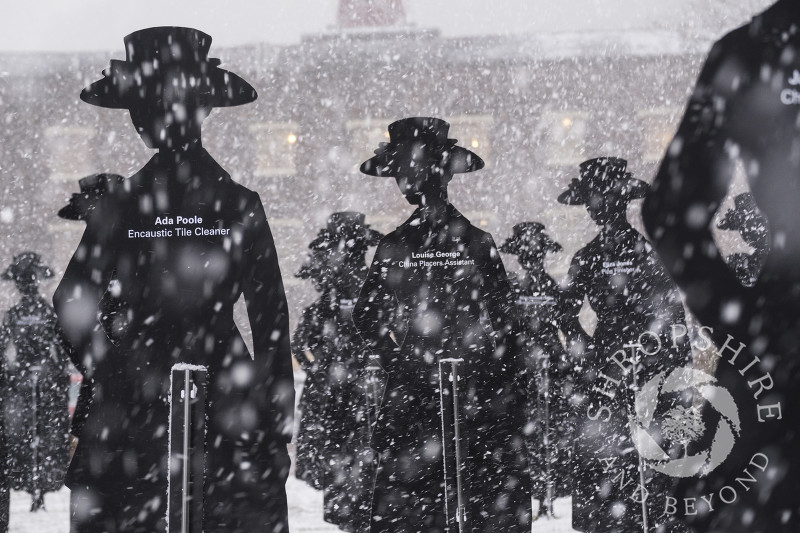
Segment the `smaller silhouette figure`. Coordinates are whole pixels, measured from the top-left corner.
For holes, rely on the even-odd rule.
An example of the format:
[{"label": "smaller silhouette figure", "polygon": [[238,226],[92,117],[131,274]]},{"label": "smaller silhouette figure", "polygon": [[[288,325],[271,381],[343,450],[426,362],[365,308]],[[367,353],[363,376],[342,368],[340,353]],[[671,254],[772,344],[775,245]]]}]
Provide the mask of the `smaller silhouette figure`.
[{"label": "smaller silhouette figure", "polygon": [[[576,417],[574,460],[573,526],[577,531],[628,533],[656,530],[671,520],[664,512],[661,497],[672,489],[672,480],[645,465],[635,446],[629,425],[638,414],[634,407],[634,395],[637,388],[661,372],[688,365],[691,360],[691,351],[687,338],[671,339],[672,326],[686,324],[685,314],[678,290],[646,239],[629,224],[626,215],[629,202],[646,196],[649,186],[626,171],[627,161],[617,157],[599,157],[580,164],[580,174],[558,198],[560,204],[583,205],[600,230],[597,236],[574,255],[566,283],[566,311],[563,326],[575,362],[573,403]],[[640,340],[648,343],[648,355],[643,355],[637,363],[616,364],[612,358],[615,353]],[[597,325],[591,338],[581,327],[578,316],[585,299],[597,315]],[[657,414],[662,417],[677,399],[659,402]],[[621,478],[637,481],[630,486],[613,482]],[[633,505],[622,509],[617,502],[627,500]],[[600,486],[607,486],[609,490],[597,491]],[[649,344],[659,345],[658,351],[651,348]]]},{"label": "smaller silhouette figure", "polygon": [[[68,204],[58,211],[58,216],[66,220],[87,221],[92,214],[104,194],[117,188],[123,186],[124,177],[116,174],[99,173],[88,176],[79,180],[80,192],[72,194]],[[71,441],[71,457],[73,453],[82,429],[85,423],[92,396],[92,380],[81,358],[69,347],[69,355],[73,364],[82,375],[82,379],[80,391],[70,427]],[[99,307],[101,321],[106,331],[119,330],[122,325],[117,317],[124,317],[125,302],[113,297],[118,291],[118,284],[115,279],[109,283],[109,288]],[[69,346],[65,339],[64,345]]]},{"label": "smaller silhouette figure", "polygon": [[733,269],[741,283],[747,287],[751,287],[755,284],[768,255],[769,251],[767,220],[759,211],[750,193],[742,193],[734,198],[735,206],[727,212],[721,221],[717,225],[717,229],[738,231],[747,245],[754,249],[753,253],[734,253],[725,258],[726,263]]},{"label": "smaller silhouette figure", "polygon": [[314,316],[307,321],[314,326],[303,331],[295,344],[297,356],[308,361],[307,352],[313,355],[310,385],[317,411],[310,414],[318,426],[312,428],[312,439],[320,446],[312,451],[305,446],[303,452],[310,451],[321,466],[321,485],[325,494],[325,520],[347,531],[355,531],[362,526],[368,506],[366,483],[370,476],[372,462],[365,453],[368,431],[360,369],[367,358],[367,351],[352,322],[352,311],[367,272],[365,257],[368,247],[376,245],[383,235],[365,225],[365,215],[355,212],[340,212],[331,214],[327,225],[310,245],[313,263],[318,263],[323,290],[320,300],[313,305]]},{"label": "smaller silhouette figure", "polygon": [[322,407],[325,397],[325,373],[320,371],[320,361],[316,358],[324,335],[324,325],[323,312],[328,288],[326,271],[324,267],[324,252],[316,250],[309,253],[309,257],[294,276],[301,279],[309,279],[317,292],[321,293],[320,298],[304,309],[292,337],[292,353],[305,374],[305,378],[296,416],[297,424],[295,470],[295,476],[318,490],[322,490],[322,477],[323,467],[319,453],[324,445],[324,438],[322,416]]},{"label": "smaller silhouette figure", "polygon": [[526,340],[526,356],[528,379],[528,424],[526,432],[530,455],[532,494],[540,503],[539,512],[552,516],[552,501],[554,497],[569,496],[571,488],[570,464],[572,432],[569,402],[572,392],[570,363],[558,335],[565,308],[564,297],[556,282],[545,270],[544,261],[547,254],[560,252],[563,248],[545,233],[543,224],[536,222],[524,222],[514,226],[513,233],[498,250],[503,253],[515,255],[526,273],[522,281],[509,272],[509,279],[516,298]]},{"label": "smaller silhouette figure", "polygon": [[53,276],[52,272],[42,261],[37,253],[28,251],[15,256],[12,263],[2,275],[2,280],[13,281],[23,298],[6,313],[0,331],[0,351],[5,352],[9,344],[13,345],[15,355],[6,367],[7,381],[3,389],[2,416],[5,422],[8,442],[8,477],[13,490],[24,490],[32,495],[31,511],[43,510],[45,493],[61,489],[69,458],[69,367],[68,349],[57,332],[56,316],[53,309],[38,292],[39,280]]}]

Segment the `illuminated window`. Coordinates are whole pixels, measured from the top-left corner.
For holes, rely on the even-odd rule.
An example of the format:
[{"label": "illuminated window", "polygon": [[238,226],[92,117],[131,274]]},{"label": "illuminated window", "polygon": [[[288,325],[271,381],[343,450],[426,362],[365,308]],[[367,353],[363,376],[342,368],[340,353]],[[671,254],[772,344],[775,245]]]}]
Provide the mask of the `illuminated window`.
[{"label": "illuminated window", "polygon": [[291,176],[296,175],[296,152],[299,141],[298,125],[293,122],[269,122],[254,124],[249,128],[254,137],[256,149],[255,156],[255,177],[268,177]]},{"label": "illuminated window", "polygon": [[460,145],[473,151],[484,160],[486,169],[492,167],[492,149],[490,141],[490,133],[493,122],[492,117],[484,115],[462,115],[445,118],[450,124],[449,137],[457,139]]},{"label": "illuminated window", "polygon": [[378,148],[380,142],[388,142],[390,137],[386,126],[393,121],[391,119],[377,118],[366,118],[368,119],[351,120],[347,121],[345,125],[349,140],[350,151],[356,166],[374,155],[374,151]]},{"label": "illuminated window", "polygon": [[94,172],[95,168],[94,161],[91,155],[95,133],[95,129],[89,127],[69,126],[55,126],[44,129],[44,137],[48,157],[47,161],[50,171],[50,179],[56,181],[74,181]]},{"label": "illuminated window", "polygon": [[583,154],[588,121],[588,117],[586,113],[571,111],[551,111],[543,114],[540,126],[545,139],[545,147],[546,164],[553,166],[575,166],[587,158]]},{"label": "illuminated window", "polygon": [[659,162],[664,155],[668,146],[674,135],[677,125],[677,121],[680,115],[681,108],[659,108],[650,110],[637,112],[637,116],[640,122],[640,131],[642,131],[642,160],[646,162]]}]

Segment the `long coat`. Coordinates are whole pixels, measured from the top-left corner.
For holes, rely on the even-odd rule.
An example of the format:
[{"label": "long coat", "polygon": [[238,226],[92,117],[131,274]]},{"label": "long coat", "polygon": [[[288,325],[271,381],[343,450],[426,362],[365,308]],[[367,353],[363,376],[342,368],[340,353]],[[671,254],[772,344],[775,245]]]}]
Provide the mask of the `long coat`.
[{"label": "long coat", "polygon": [[[324,296],[303,310],[302,315],[292,337],[292,352],[306,376],[298,406],[295,470],[296,477],[308,483],[317,490],[322,488],[323,465],[320,452],[325,444],[323,411],[326,393],[327,373],[320,358],[319,349],[323,340],[325,319],[323,313],[325,303]],[[314,353],[314,361],[308,360],[305,351]]]},{"label": "long coat", "polygon": [[[669,495],[675,480],[645,467],[641,478],[639,456],[628,424],[635,415],[634,392],[660,373],[688,365],[692,360],[687,336],[672,341],[673,326],[685,325],[685,313],[676,287],[646,240],[626,222],[611,228],[607,227],[574,256],[567,281],[567,292],[574,319],[586,297],[597,316],[596,330],[575,369],[575,415],[577,423],[574,454],[573,527],[579,531],[618,533],[642,531],[642,494],[646,494],[646,510],[651,531],[668,520],[664,515],[664,496]],[[626,345],[642,342],[650,356],[637,352],[641,362],[634,372],[624,372],[613,357],[629,368],[625,360],[634,357]],[[656,418],[661,419],[666,411],[676,407],[678,400],[673,398],[659,403]]]},{"label": "long coat", "polygon": [[9,461],[8,475],[13,489],[26,491],[30,493],[56,491],[63,485],[69,454],[69,414],[68,410],[69,364],[68,352],[56,330],[56,316],[51,306],[38,295],[25,295],[21,301],[10,309],[5,316],[0,331],[0,353],[12,344],[16,354],[13,368],[8,364],[6,384],[3,389],[2,409],[6,427]]},{"label": "long coat", "polygon": [[557,283],[542,269],[538,271],[527,272],[522,280],[512,275],[510,279],[525,338],[525,356],[528,378],[528,422],[526,432],[530,455],[533,494],[535,498],[544,499],[547,495],[549,483],[555,497],[571,495],[571,455],[574,424],[570,400],[573,392],[572,375],[572,363],[561,343],[559,332],[562,317],[565,311],[564,297]]},{"label": "long coat", "polygon": [[368,433],[366,410],[367,406],[361,373],[362,363],[367,359],[366,346],[356,331],[352,321],[352,311],[367,267],[362,267],[361,271],[352,272],[350,282],[341,279],[329,281],[337,287],[331,287],[322,297],[304,312],[304,320],[294,333],[295,356],[305,350],[313,352],[314,363],[306,362],[308,370],[303,396],[310,398],[305,402],[301,401],[302,418],[298,431],[298,467],[302,464],[307,481],[313,467],[313,484],[324,491],[324,519],[347,531],[357,531],[363,526],[364,514],[368,513],[368,486],[371,481],[371,459],[366,448]]},{"label": "long coat", "polygon": [[[175,158],[159,154],[123,185],[105,193],[89,220],[85,232],[54,297],[60,322],[93,380],[93,396],[67,478],[76,517],[72,531],[162,531],[166,510],[170,373],[174,363],[205,365],[208,369],[204,496],[204,530],[209,531],[273,531],[287,528],[287,508],[284,484],[290,467],[286,446],[291,437],[294,398],[286,302],[275,249],[259,195],[235,183],[201,147]],[[111,278],[117,279],[127,321],[114,331],[103,330],[96,317],[98,304]],[[254,354],[250,354],[233,320],[233,305],[243,294],[252,326]]]},{"label": "long coat", "polygon": [[370,532],[440,532],[445,528],[444,473],[442,454],[442,420],[440,416],[439,361],[446,358],[463,358],[459,386],[463,437],[467,470],[465,485],[468,502],[467,514],[474,532],[530,531],[530,482],[523,434],[525,397],[523,365],[508,331],[515,322],[512,297],[506,274],[491,236],[475,227],[450,204],[441,225],[430,224],[416,211],[406,222],[381,240],[354,312],[354,321],[360,333],[380,358],[386,374],[386,392],[371,442],[380,457],[372,508]]}]

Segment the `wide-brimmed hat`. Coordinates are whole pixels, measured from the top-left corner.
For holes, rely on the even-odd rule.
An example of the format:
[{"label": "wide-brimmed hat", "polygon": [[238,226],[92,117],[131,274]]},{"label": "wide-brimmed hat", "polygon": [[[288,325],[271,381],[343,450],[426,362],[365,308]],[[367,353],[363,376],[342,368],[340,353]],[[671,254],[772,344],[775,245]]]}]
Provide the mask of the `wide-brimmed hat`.
[{"label": "wide-brimmed hat", "polygon": [[119,175],[113,174],[102,173],[100,174],[95,174],[79,179],[80,193],[73,193],[67,205],[58,211],[58,217],[69,220],[86,220],[95,208],[100,198],[109,190],[122,185],[125,178]]},{"label": "wide-brimmed hat", "polygon": [[329,249],[333,246],[342,246],[349,250],[364,249],[378,244],[383,235],[379,232],[370,228],[365,222],[365,214],[348,210],[343,212],[335,212],[330,215],[327,221],[326,227],[319,232],[317,237],[309,244],[309,248],[313,250]]},{"label": "wide-brimmed hat", "polygon": [[612,195],[621,200],[627,201],[644,198],[649,190],[649,186],[646,182],[633,178],[632,174],[626,171],[627,163],[625,159],[614,157],[600,157],[587,160],[580,164],[580,178],[572,178],[567,190],[558,196],[558,202],[567,205],[582,205],[586,204],[592,192],[598,192],[604,195]]},{"label": "wide-brimmed hat", "polygon": [[30,251],[26,251],[14,256],[12,262],[0,276],[3,280],[19,282],[35,282],[42,278],[49,278],[53,277],[53,273],[51,269],[43,263],[38,253]]},{"label": "wide-brimmed hat", "polygon": [[524,253],[537,253],[558,252],[562,250],[562,246],[550,238],[544,231],[545,226],[537,222],[522,222],[514,226],[512,236],[507,239],[499,249],[500,252],[509,254],[520,255]]},{"label": "wide-brimmed hat", "polygon": [[[415,155],[420,165],[427,160],[436,168],[451,174],[473,172],[484,167],[484,161],[473,152],[457,145],[457,140],[448,138],[449,123],[441,119],[430,117],[412,117],[399,120],[388,126],[389,142],[380,144],[374,156],[361,164],[360,171],[366,175],[395,177],[399,170],[399,165],[410,154]],[[397,157],[401,155],[407,156],[405,158]]]},{"label": "wide-brimmed hat", "polygon": [[111,60],[109,68],[103,71],[104,77],[85,88],[80,96],[83,101],[93,105],[108,108],[130,109],[138,106],[145,101],[186,101],[191,98],[201,105],[212,107],[236,106],[254,101],[257,95],[253,87],[240,77],[219,67],[220,60],[207,57],[212,38],[202,31],[184,27],[153,27],[134,32],[124,38],[127,60]]},{"label": "wide-brimmed hat", "polygon": [[734,207],[728,210],[717,225],[717,228],[724,230],[749,231],[756,229],[766,229],[767,220],[759,211],[751,194],[749,193],[744,193],[737,195],[734,199]]}]

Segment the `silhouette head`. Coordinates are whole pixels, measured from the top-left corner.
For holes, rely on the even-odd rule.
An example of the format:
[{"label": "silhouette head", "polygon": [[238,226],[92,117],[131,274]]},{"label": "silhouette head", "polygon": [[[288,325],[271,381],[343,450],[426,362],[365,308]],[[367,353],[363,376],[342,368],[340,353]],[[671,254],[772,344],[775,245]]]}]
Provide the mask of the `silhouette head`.
[{"label": "silhouette head", "polygon": [[514,226],[512,236],[507,239],[499,249],[500,252],[516,255],[521,265],[527,270],[541,266],[547,252],[558,252],[562,250],[562,246],[550,238],[544,231],[544,225],[537,222],[523,222]]},{"label": "silhouette head", "polygon": [[99,200],[106,192],[122,185],[125,180],[121,175],[100,173],[102,174],[95,174],[79,179],[80,192],[72,194],[68,205],[62,208],[58,212],[58,217],[69,220],[87,220],[95,208]]},{"label": "silhouette head", "polygon": [[483,168],[484,164],[483,160],[471,151],[456,144],[457,140],[448,138],[449,124],[441,119],[429,117],[413,117],[399,120],[389,125],[389,142],[380,144],[373,157],[363,163],[360,168],[361,172],[368,175],[394,177],[400,190],[411,204],[422,205],[426,197],[446,194],[447,185],[454,174],[472,172]]},{"label": "silhouette head", "polygon": [[82,100],[96,106],[129,110],[133,124],[148,147],[160,149],[178,149],[200,139],[201,124],[214,107],[236,106],[254,101],[257,96],[253,87],[237,75],[219,68],[220,60],[207,57],[212,37],[196,29],[181,27],[156,27],[137,31],[125,37],[126,61],[112,60],[108,69],[104,70],[104,77],[85,88],[80,95]]},{"label": "silhouette head", "polygon": [[757,248],[761,248],[768,246],[767,225],[767,220],[759,211],[751,194],[749,193],[742,193],[734,198],[734,208],[727,211],[722,219],[717,225],[717,229],[737,231],[741,234],[744,241],[750,246]]},{"label": "silhouette head", "polygon": [[326,227],[320,231],[317,237],[309,244],[309,248],[316,252],[324,253],[326,257],[326,266],[335,274],[344,274],[340,270],[356,263],[363,264],[365,255],[368,247],[377,245],[383,235],[369,227],[365,222],[365,215],[358,212],[347,211],[332,213],[327,222]]},{"label": "silhouette head", "polygon": [[568,188],[558,198],[558,202],[567,205],[585,205],[590,216],[595,223],[602,226],[625,219],[627,207],[631,200],[644,198],[649,190],[648,184],[633,177],[631,173],[626,172],[627,161],[623,159],[614,157],[601,157],[584,161],[580,166],[580,178],[572,179]]},{"label": "silhouette head", "polygon": [[2,274],[2,279],[14,282],[19,290],[24,294],[35,293],[39,284],[40,279],[53,277],[53,271],[43,263],[39,254],[31,251],[27,251],[19,254],[13,258],[12,262]]}]

